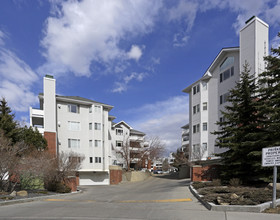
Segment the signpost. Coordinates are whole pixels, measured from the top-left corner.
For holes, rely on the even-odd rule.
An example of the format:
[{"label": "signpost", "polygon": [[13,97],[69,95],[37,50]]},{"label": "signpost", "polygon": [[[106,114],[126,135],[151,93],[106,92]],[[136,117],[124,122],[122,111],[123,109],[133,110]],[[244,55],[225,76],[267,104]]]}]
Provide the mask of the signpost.
[{"label": "signpost", "polygon": [[264,148],[262,150],[262,166],[267,167],[272,166],[274,167],[273,172],[273,191],[272,204],[272,208],[275,208],[276,206],[276,191],[277,173],[277,166],[280,166],[280,146],[274,146],[276,147]]}]

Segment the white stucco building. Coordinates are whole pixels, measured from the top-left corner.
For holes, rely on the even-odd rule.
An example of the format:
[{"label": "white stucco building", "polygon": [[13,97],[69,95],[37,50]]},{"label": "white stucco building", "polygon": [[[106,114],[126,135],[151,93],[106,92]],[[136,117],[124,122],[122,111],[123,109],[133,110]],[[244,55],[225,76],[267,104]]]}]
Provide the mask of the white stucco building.
[{"label": "white stucco building", "polygon": [[227,104],[227,98],[229,90],[234,87],[236,83],[240,78],[240,73],[246,60],[249,64],[251,69],[250,73],[256,76],[264,71],[266,65],[263,58],[268,55],[268,49],[269,45],[268,36],[268,32],[269,26],[264,21],[254,16],[248,20],[245,25],[240,31],[240,47],[235,47],[223,48],[219,53],[200,79],[195,82],[184,89],[183,92],[188,93],[189,97],[189,149],[190,153],[189,156],[191,161],[196,160],[202,160],[213,159],[215,153],[221,152],[221,149],[215,146],[216,137],[211,133],[219,129],[215,122],[223,120],[221,112]]},{"label": "white stucco building", "polygon": [[62,96],[56,94],[56,80],[51,76],[47,75],[44,78],[44,93],[39,94],[40,109],[30,108],[30,125],[37,128],[44,136],[48,142],[48,151],[55,156],[59,156],[60,152],[74,152],[84,157],[79,171],[80,185],[109,185],[109,165],[117,164],[114,150],[119,141],[125,141],[127,134],[132,141],[134,132],[143,139],[144,133],[134,130],[124,122],[116,124],[113,121],[116,117],[108,115],[113,106],[76,96]]}]

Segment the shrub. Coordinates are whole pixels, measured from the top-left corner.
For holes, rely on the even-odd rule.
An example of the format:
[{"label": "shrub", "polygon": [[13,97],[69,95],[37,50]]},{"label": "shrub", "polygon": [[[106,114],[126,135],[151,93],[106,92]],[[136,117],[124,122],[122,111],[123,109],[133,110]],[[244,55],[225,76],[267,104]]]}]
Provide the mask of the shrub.
[{"label": "shrub", "polygon": [[241,185],[242,183],[240,179],[238,178],[232,178],[231,180],[230,178],[229,185],[232,186],[236,187]]}]

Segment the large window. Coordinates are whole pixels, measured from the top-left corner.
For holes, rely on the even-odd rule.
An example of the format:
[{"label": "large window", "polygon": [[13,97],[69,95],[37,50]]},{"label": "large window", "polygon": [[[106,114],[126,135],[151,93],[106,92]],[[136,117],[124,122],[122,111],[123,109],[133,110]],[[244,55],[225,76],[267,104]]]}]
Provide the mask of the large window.
[{"label": "large window", "polygon": [[232,67],[221,73],[220,74],[220,82],[222,82],[226,80],[234,75],[234,68],[232,65]]},{"label": "large window", "polygon": [[95,163],[101,163],[101,157],[95,157]]},{"label": "large window", "polygon": [[77,113],[79,113],[79,106],[74,104],[68,104],[68,112]]},{"label": "large window", "polygon": [[92,130],[92,123],[89,123],[89,130]]},{"label": "large window", "polygon": [[80,148],[80,139],[68,139],[68,148],[74,148],[72,149]]},{"label": "large window", "polygon": [[89,140],[89,147],[92,147],[93,145],[93,141],[91,140]]},{"label": "large window", "polygon": [[227,102],[228,98],[230,94],[229,92],[227,93],[226,93],[220,96],[220,104],[222,104],[226,102]]},{"label": "large window", "polygon": [[80,122],[68,121],[68,130],[75,131],[80,131]]},{"label": "large window", "polygon": [[93,157],[89,157],[89,162],[92,163],[93,163]]},{"label": "large window", "polygon": [[220,66],[220,71],[222,71],[226,69],[234,64],[234,57],[227,57]]},{"label": "large window", "polygon": [[101,123],[95,123],[95,130],[101,130]]},{"label": "large window", "polygon": [[226,80],[234,75],[234,57],[227,57],[224,61],[220,66],[220,83]]}]

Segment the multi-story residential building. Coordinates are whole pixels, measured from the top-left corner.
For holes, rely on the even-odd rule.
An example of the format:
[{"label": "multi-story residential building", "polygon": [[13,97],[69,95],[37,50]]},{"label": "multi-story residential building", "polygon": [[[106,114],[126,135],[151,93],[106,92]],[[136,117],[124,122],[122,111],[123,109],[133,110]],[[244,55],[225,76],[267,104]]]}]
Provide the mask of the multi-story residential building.
[{"label": "multi-story residential building", "polygon": [[189,151],[189,124],[187,124],[181,127],[181,151],[184,152],[188,153]]},{"label": "multi-story residential building", "polygon": [[143,149],[146,147],[144,139],[145,133],[138,131],[134,129],[124,121],[123,121],[116,123],[112,123],[112,131],[111,135],[112,139],[111,145],[114,153],[112,154],[113,164],[114,164],[118,165],[124,168],[126,168],[126,163],[125,159],[121,156],[121,152],[127,151],[127,159],[130,160],[131,158],[130,167],[131,168],[135,169],[142,168],[147,168],[148,164],[147,156],[146,158],[145,155],[142,155]]},{"label": "multi-story residential building", "polygon": [[263,58],[268,55],[268,49],[269,45],[268,36],[268,32],[269,26],[264,21],[254,16],[248,20],[245,25],[240,31],[240,47],[235,47],[223,48],[219,53],[200,79],[195,82],[182,91],[189,94],[189,142],[190,160],[202,160],[213,159],[215,154],[221,152],[221,150],[215,146],[216,137],[211,133],[219,129],[216,123],[218,121],[222,121],[223,119],[221,112],[228,103],[227,98],[230,89],[233,88],[240,79],[240,75],[246,60],[250,67],[250,73],[257,77],[260,73],[264,71],[266,64]]},{"label": "multi-story residential building", "polygon": [[[115,117],[108,115],[113,106],[76,96],[62,96],[56,94],[56,80],[51,76],[47,75],[44,79],[44,93],[39,94],[40,109],[30,108],[30,125],[39,129],[46,139],[48,143],[48,150],[52,155],[57,156],[62,152],[68,153],[72,152],[80,155],[85,158],[81,163],[81,169],[77,171],[79,172],[80,185],[105,185],[109,184],[109,165],[113,165],[115,160],[113,156],[114,155],[114,148],[111,143],[117,144],[121,141],[126,140],[127,134],[131,140],[135,140],[134,133],[142,138],[145,134],[132,129],[124,123],[113,124]],[[122,125],[124,124],[128,128],[128,132]]]}]

